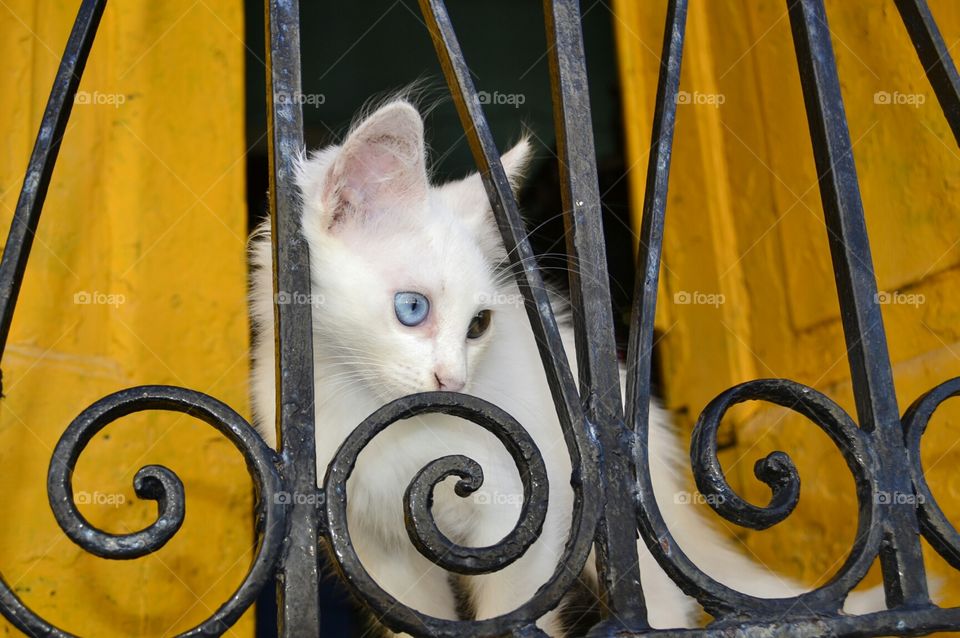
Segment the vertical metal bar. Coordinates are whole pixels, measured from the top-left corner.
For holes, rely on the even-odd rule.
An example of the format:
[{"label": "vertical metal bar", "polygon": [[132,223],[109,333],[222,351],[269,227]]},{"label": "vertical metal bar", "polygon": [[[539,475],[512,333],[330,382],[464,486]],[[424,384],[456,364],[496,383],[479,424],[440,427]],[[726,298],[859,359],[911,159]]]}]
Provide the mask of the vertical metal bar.
[{"label": "vertical metal bar", "polygon": [[[913,494],[893,380],[865,220],[829,29],[822,0],[787,0],[817,171],[820,176],[820,192],[825,215],[860,427],[873,435],[880,460],[881,491],[894,496]],[[888,606],[929,603],[915,507],[893,497],[883,508],[884,541],[880,553]]]},{"label": "vertical metal bar", "polygon": [[960,77],[936,23],[925,0],[894,0],[918,55],[925,72],[957,141],[960,146]]},{"label": "vertical metal bar", "polygon": [[601,483],[603,491],[603,510],[597,530],[597,564],[606,623],[633,630],[647,628],[645,601],[641,586],[634,510],[636,486],[633,465],[633,451],[623,418],[623,408],[607,268],[584,48],[580,22],[579,0],[544,0],[544,6],[564,214],[581,400],[588,420],[596,429],[601,449]]},{"label": "vertical metal bar", "polygon": [[[299,95],[301,90],[299,0],[270,0],[266,7],[267,100],[271,214],[275,300],[282,291],[292,299],[310,299],[310,278],[308,248],[299,230],[299,199],[294,180],[295,161],[303,149],[302,109],[298,100],[277,98]],[[275,328],[277,376],[277,425],[285,489],[301,496],[317,492],[311,303],[275,304]],[[318,636],[320,630],[318,544],[318,510],[309,498],[293,498],[288,517],[289,527],[281,565],[278,571],[278,619],[280,635],[284,637]]]},{"label": "vertical metal bar", "polygon": [[635,437],[635,455],[637,486],[638,520],[654,517],[657,529],[667,530],[656,503],[649,466],[649,416],[654,325],[672,150],[687,12],[687,0],[670,0],[667,9],[649,153],[639,240],[638,256],[627,358],[626,383],[626,416],[628,425]]},{"label": "vertical metal bar", "polygon": [[637,269],[627,361],[626,390],[626,411],[628,422],[639,436],[641,445],[645,445],[648,427],[655,317],[669,179],[686,20],[687,0],[671,0],[668,7],[649,153],[639,240]]},{"label": "vertical metal bar", "polygon": [[441,0],[420,0],[421,7],[475,159],[477,163],[512,265],[519,271],[518,284],[526,301],[526,308],[540,351],[548,381],[562,422],[568,426],[582,421],[582,411],[573,378],[547,292],[538,268],[519,209],[479,102],[475,88],[444,4]]},{"label": "vertical metal bar", "polygon": [[106,4],[106,0],[84,0],[80,7],[59,66],[41,122],[40,129],[29,162],[0,263],[0,358],[5,348],[17,299],[48,187],[74,101],[76,92]]},{"label": "vertical metal bar", "polygon": [[420,0],[420,6],[491,204],[511,264],[517,271],[517,283],[525,299],[527,311],[561,426],[573,469],[574,502],[572,516],[573,526],[564,551],[567,564],[558,566],[551,582],[555,585],[576,579],[589,554],[597,523],[600,500],[599,458],[595,432],[588,431],[590,425],[586,420],[549,298],[533,254],[522,218],[484,115],[466,63],[443,0]]}]

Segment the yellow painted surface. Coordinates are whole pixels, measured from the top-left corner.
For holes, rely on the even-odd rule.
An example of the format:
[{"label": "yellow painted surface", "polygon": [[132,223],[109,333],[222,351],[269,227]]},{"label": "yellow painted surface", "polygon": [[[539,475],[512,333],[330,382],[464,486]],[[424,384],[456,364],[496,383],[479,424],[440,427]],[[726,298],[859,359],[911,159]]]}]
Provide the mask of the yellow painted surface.
[{"label": "yellow painted surface", "polygon": [[[786,6],[782,1],[730,2],[691,0],[681,86],[686,103],[679,105],[667,215],[658,322],[667,403],[688,430],[708,401],[732,384],[759,377],[785,377],[814,386],[854,413],[846,356],[819,193]],[[880,289],[895,301],[883,306],[901,411],[926,390],[960,372],[960,154],[892,2],[886,0],[826,1]],[[734,445],[722,454],[728,478],[754,503],[766,503],[769,491],[751,475],[754,462],[775,448],[792,455],[803,479],[800,506],[786,522],[766,532],[736,532],[760,561],[811,584],[826,582],[847,554],[855,527],[856,511],[852,479],[838,452],[818,429],[796,415],[766,404],[750,403],[731,412],[723,433]],[[634,211],[641,208],[666,2],[615,1],[615,24],[620,60]],[[960,409],[960,402],[948,402],[935,416],[924,441],[923,456],[932,490],[950,519],[960,524]],[[960,5],[950,0],[929,1],[948,46],[960,41]],[[931,551],[929,567],[946,578],[942,603],[960,605],[960,579]],[[879,582],[876,567],[868,581]]]},{"label": "yellow painted surface", "polygon": [[[69,421],[98,397],[132,385],[154,383],[182,385],[212,394],[245,414],[248,337],[245,304],[245,231],[242,4],[239,0],[136,2],[125,0],[109,3],[80,89],[87,102],[74,108],[30,261],[3,366],[4,398],[0,407],[0,570],[28,606],[64,629],[85,636],[161,636],[182,632],[209,616],[239,585],[252,557],[251,483],[240,455],[213,429],[185,416],[156,412],[124,418],[96,438],[79,461],[74,484],[83,514],[112,533],[140,529],[155,518],[155,503],[138,501],[132,491],[132,477],[144,464],[157,463],[171,467],[186,483],[187,513],[182,531],[159,553],[134,561],[106,561],[84,553],[61,533],[46,502],[45,481],[51,450]],[[0,178],[0,227],[7,229],[45,102],[78,5],[75,0],[5,0],[0,5]],[[228,635],[253,635],[250,613]],[[0,620],[0,635],[18,634]]]}]

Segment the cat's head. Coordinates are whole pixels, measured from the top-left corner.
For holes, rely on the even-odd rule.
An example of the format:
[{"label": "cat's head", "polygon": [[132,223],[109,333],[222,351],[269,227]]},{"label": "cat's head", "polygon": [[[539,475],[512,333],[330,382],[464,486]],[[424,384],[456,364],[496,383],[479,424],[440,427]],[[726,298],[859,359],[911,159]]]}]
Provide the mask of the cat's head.
[{"label": "cat's head", "polygon": [[[324,149],[301,163],[297,181],[303,198],[303,229],[310,248],[314,292],[319,301],[314,312],[316,336],[326,357],[341,368],[340,378],[362,384],[384,400],[430,390],[469,391],[471,378],[498,326],[498,310],[490,300],[496,300],[504,274],[497,269],[506,257],[479,174],[437,187],[429,184],[421,115],[410,103],[398,99],[378,109],[354,127],[341,145]],[[524,139],[501,157],[506,173],[516,185],[530,155],[530,144]]]}]

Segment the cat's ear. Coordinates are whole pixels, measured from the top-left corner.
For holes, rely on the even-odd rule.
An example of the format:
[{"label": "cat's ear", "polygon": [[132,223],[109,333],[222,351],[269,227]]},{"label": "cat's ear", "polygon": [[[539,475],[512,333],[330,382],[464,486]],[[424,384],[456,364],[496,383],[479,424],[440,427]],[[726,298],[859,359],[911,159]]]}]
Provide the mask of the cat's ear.
[{"label": "cat's ear", "polygon": [[382,107],[370,115],[351,131],[324,176],[317,192],[327,231],[335,232],[343,224],[364,223],[384,213],[417,206],[426,202],[428,190],[428,178],[426,170],[423,124],[420,114],[408,101],[396,100]]},{"label": "cat's ear", "polygon": [[522,187],[526,172],[533,154],[532,147],[529,136],[525,135],[507,151],[501,157],[501,162],[512,188],[515,194]]},{"label": "cat's ear", "polygon": [[[472,224],[494,223],[487,194],[479,173],[475,172],[458,181],[451,182],[443,186],[442,190],[453,199],[450,207]],[[532,146],[529,137],[525,135],[507,151],[501,155],[501,162],[515,196],[523,185],[525,174],[533,154]]]},{"label": "cat's ear", "polygon": [[[440,191],[447,207],[457,215],[471,230],[484,251],[493,262],[499,262],[505,254],[500,233],[495,220],[487,194],[479,173],[473,173],[464,179],[444,185]],[[515,195],[522,185],[524,176],[533,154],[532,147],[528,137],[524,136],[509,150],[501,156],[501,162]]]}]

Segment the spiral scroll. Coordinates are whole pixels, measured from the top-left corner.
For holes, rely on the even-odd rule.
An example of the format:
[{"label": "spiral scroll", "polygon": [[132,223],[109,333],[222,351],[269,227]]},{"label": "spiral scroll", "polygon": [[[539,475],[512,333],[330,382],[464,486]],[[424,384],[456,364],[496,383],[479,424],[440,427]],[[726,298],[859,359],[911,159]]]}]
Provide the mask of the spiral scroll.
[{"label": "spiral scroll", "polygon": [[[109,534],[92,526],[78,510],[73,500],[72,475],[80,455],[94,436],[113,421],[136,412],[148,410],[166,410],[184,413],[202,420],[218,430],[243,454],[257,491],[256,518],[258,547],[253,563],[244,580],[228,601],[206,620],[180,636],[203,636],[220,635],[229,628],[252,603],[264,585],[270,581],[279,559],[285,530],[285,509],[275,496],[281,489],[281,480],[276,467],[276,455],[245,420],[227,405],[203,393],[172,386],[139,386],[108,395],[85,410],[69,425],[55,448],[48,474],[48,495],[57,522],[70,539],[85,550],[101,557],[115,559],[136,558],[158,550],[177,532],[184,520],[185,505],[183,484],[173,471],[161,466],[146,466],[137,472],[134,483],[137,497],[158,501],[158,518],[144,530],[122,535]],[[27,610],[5,584],[0,583],[0,603],[6,616],[30,635],[68,636]]]},{"label": "spiral scroll", "polygon": [[955,569],[960,569],[960,535],[944,514],[934,498],[924,475],[920,453],[921,439],[935,410],[946,400],[960,395],[960,376],[942,383],[926,393],[918,399],[907,409],[902,419],[905,432],[905,440],[912,481],[917,499],[920,525],[923,534],[940,555]]},{"label": "spiral scroll", "polygon": [[548,494],[547,472],[542,457],[531,437],[515,419],[499,408],[479,398],[449,392],[428,392],[398,399],[376,411],[352,432],[337,452],[328,469],[324,482],[328,534],[336,560],[346,580],[356,594],[370,605],[383,623],[395,630],[422,633],[426,627],[430,636],[499,635],[510,629],[535,631],[534,621],[557,605],[579,575],[591,546],[596,513],[583,507],[581,487],[574,485],[575,499],[572,528],[563,555],[558,558],[556,571],[531,600],[512,612],[493,619],[470,622],[437,619],[403,605],[376,583],[362,565],[351,541],[347,523],[347,484],[362,450],[380,433],[396,421],[439,412],[471,421],[496,436],[514,460],[524,488],[524,498],[518,523],[506,537],[493,546],[476,548],[457,545],[439,530],[431,510],[433,491],[441,481],[451,476],[461,477],[454,490],[463,498],[482,486],[483,476],[479,463],[462,455],[445,456],[430,463],[415,476],[405,494],[404,507],[407,530],[412,542],[427,559],[450,571],[463,574],[480,574],[499,570],[519,559],[539,536],[546,514]]},{"label": "spiral scroll", "polygon": [[[717,433],[723,416],[735,404],[752,400],[771,402],[803,415],[827,434],[843,455],[854,478],[859,508],[857,529],[853,546],[845,562],[827,584],[789,600],[802,604],[804,609],[815,612],[836,613],[849,592],[865,575],[877,554],[881,538],[880,528],[873,523],[879,520],[877,470],[879,462],[867,434],[860,430],[846,412],[828,397],[810,387],[785,379],[759,379],[735,386],[718,395],[701,413],[694,430],[691,446],[691,459],[696,485],[717,513],[735,524],[756,529],[764,529],[783,521],[796,506],[800,488],[799,476],[790,457],[782,452],[774,452],[755,464],[755,475],[771,488],[770,503],[763,507],[752,505],[735,493],[724,476],[718,457]],[[640,528],[654,556],[662,567],[688,595],[695,596],[708,612],[717,617],[733,614],[782,615],[784,599],[765,599],[744,594],[723,585],[698,568],[677,545],[666,526],[655,500],[647,458],[641,458],[638,467],[641,485]]]}]

